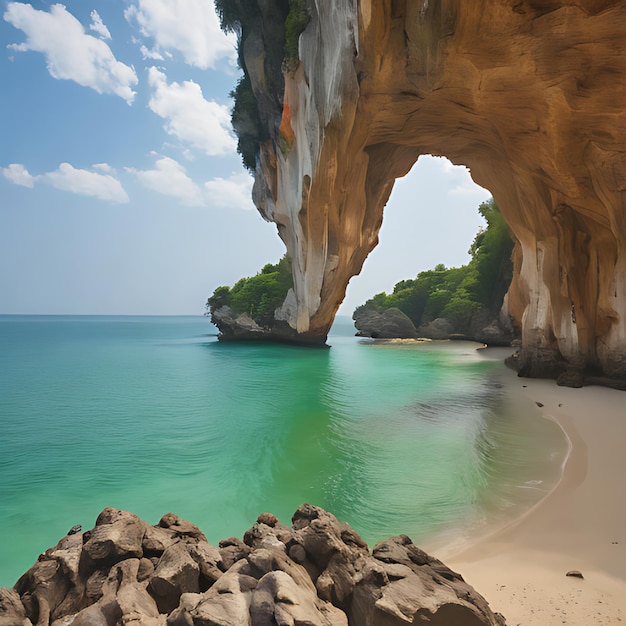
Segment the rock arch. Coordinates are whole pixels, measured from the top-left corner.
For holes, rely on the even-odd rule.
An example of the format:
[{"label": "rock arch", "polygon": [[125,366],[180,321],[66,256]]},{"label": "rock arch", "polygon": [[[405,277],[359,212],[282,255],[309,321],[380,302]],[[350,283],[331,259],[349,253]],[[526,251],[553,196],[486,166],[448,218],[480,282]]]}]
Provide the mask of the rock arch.
[{"label": "rock arch", "polygon": [[[405,175],[421,154],[447,156],[453,163],[469,167],[475,181],[492,193],[518,241],[514,254],[515,276],[508,295],[508,311],[522,328],[521,373],[533,376],[564,375],[564,382],[578,385],[585,370],[626,381],[626,2],[613,0],[399,0],[309,0],[311,20],[299,40],[300,63],[285,72],[281,120],[268,114],[268,139],[259,145],[253,197],[263,217],[275,223],[293,261],[295,288],[278,315],[303,339],[325,338],[350,278],[359,272],[368,253],[375,247],[384,208],[396,178]],[[241,47],[258,103],[268,82],[261,64],[246,57],[245,39]]]}]

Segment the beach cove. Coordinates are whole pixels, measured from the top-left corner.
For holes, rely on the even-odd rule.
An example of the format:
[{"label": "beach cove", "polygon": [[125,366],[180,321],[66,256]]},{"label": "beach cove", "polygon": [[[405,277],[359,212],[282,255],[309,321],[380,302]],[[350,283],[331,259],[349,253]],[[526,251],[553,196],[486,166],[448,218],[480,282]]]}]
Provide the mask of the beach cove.
[{"label": "beach cove", "polygon": [[[576,389],[559,387],[552,381],[517,378],[513,372],[503,378],[505,383],[520,400],[542,403],[540,409],[546,418],[556,420],[565,431],[571,443],[571,451],[565,464],[562,480],[546,498],[518,519],[462,550],[444,549],[438,555],[485,596],[493,610],[506,615],[508,624],[550,626],[563,623],[569,626],[596,625],[607,626],[623,623],[626,619],[626,508],[623,495],[626,460],[623,447],[626,412],[626,396],[620,391],[599,387]],[[565,575],[570,571],[581,571],[583,579]],[[501,353],[502,349],[492,349],[493,354]]]},{"label": "beach cove", "polygon": [[382,345],[354,338],[350,320],[339,320],[327,350],[260,344],[221,345],[205,318],[7,317],[0,318],[3,347],[0,379],[3,419],[1,513],[5,539],[0,584],[9,586],[49,547],[77,523],[87,528],[106,505],[129,510],[154,523],[168,510],[199,525],[214,544],[226,536],[240,536],[264,509],[286,520],[303,501],[320,505],[354,526],[369,544],[398,533],[408,534],[419,544],[436,535],[446,542],[469,536],[491,519],[507,520],[517,516],[556,485],[567,446],[558,427],[540,418],[533,402],[518,407],[507,399],[499,378],[505,367],[466,341],[411,345]]},{"label": "beach cove", "polygon": [[[372,342],[354,338],[349,320],[340,320],[327,350],[252,345],[220,346],[202,318],[10,318],[1,320],[13,338],[13,352],[7,335],[3,379],[5,426],[3,461],[3,524],[9,537],[0,564],[7,587],[76,522],[88,528],[105,505],[128,509],[154,522],[169,509],[199,525],[215,545],[224,536],[241,535],[262,510],[271,510],[285,522],[300,503],[313,500],[352,524],[369,544],[402,532],[464,576],[512,624],[614,624],[624,615],[623,514],[620,498],[624,462],[620,451],[623,393],[605,388],[563,389],[548,381],[521,379],[501,364],[509,349],[484,349],[467,342]],[[583,580],[564,576],[572,568],[583,572]],[[22,327],[22,339],[16,343],[15,324]],[[8,380],[8,361],[13,358],[12,380]],[[231,398],[244,410],[236,412]]]}]

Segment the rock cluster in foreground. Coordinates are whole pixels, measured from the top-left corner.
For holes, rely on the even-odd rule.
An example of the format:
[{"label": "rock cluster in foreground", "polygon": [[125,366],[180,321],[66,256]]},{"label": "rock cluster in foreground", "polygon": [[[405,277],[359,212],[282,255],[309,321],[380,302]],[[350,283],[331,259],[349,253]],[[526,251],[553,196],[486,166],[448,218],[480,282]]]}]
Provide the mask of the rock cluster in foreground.
[{"label": "rock cluster in foreground", "polygon": [[291,527],[280,524],[274,515],[263,513],[242,540],[232,538],[221,541],[218,548],[210,545],[198,527],[169,513],[154,527],[128,512],[107,507],[98,517],[93,530],[66,535],[55,547],[46,551],[12,589],[0,588],[0,626],[105,626],[118,624],[140,626],[389,626],[425,623],[442,626],[504,625],[504,618],[491,612],[486,601],[456,573],[415,546],[407,536],[399,535],[376,544],[371,551],[352,528],[320,508],[305,503],[294,514]]}]

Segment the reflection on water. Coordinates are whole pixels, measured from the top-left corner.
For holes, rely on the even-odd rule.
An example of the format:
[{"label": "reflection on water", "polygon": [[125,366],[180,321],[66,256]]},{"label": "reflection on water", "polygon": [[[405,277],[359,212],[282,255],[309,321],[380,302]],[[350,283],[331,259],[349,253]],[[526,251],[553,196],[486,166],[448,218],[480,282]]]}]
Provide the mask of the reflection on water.
[{"label": "reflection on water", "polygon": [[0,519],[7,546],[0,564],[0,585],[11,585],[41,551],[55,543],[76,522],[88,528],[105,505],[128,509],[153,523],[170,510],[197,523],[212,541],[243,533],[263,510],[273,511],[285,523],[300,503],[307,501],[323,506],[353,525],[369,543],[396,533],[406,533],[419,543],[447,530],[459,536],[480,525],[487,516],[505,519],[536,500],[556,481],[565,444],[557,426],[537,417],[536,408],[512,402],[501,386],[502,365],[487,359],[471,343],[381,344],[351,338],[352,328],[330,334],[331,351],[263,344],[219,344],[202,318],[38,318],[0,317],[0,411],[3,417],[0,444]]}]

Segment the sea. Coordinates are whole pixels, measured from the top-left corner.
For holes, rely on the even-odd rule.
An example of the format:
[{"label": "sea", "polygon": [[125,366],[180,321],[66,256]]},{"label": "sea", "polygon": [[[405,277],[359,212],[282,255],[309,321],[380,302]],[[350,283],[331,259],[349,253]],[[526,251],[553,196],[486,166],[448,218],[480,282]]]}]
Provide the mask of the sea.
[{"label": "sea", "polygon": [[265,343],[226,343],[217,341],[217,330],[202,316],[176,317],[24,316],[0,315],[0,586],[10,586],[75,524],[90,529],[105,506],[129,510],[153,525],[168,511],[197,524],[215,546],[221,538],[243,535],[261,512],[270,511],[286,524],[298,506],[306,502],[324,507],[354,527],[369,544],[401,532],[423,546],[468,540],[496,524],[505,524],[533,506],[557,484],[569,445],[560,427],[540,414],[534,402],[509,394],[502,354],[469,342],[379,342],[355,337],[350,318],[337,318],[328,339],[329,349]]}]

